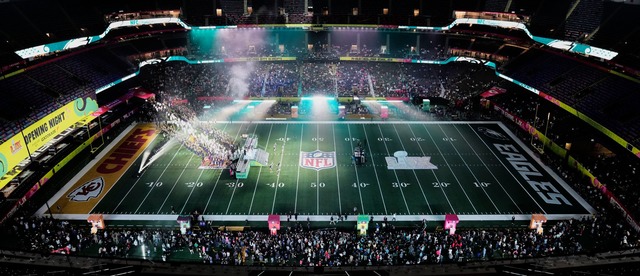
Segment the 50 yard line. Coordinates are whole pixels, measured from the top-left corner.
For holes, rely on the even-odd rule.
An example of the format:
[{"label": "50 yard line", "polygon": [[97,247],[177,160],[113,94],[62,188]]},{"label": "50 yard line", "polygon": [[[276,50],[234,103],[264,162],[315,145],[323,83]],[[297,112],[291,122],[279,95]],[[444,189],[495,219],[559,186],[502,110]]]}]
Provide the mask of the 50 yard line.
[{"label": "50 yard line", "polygon": [[[339,175],[338,166],[336,163],[336,177],[337,181],[338,193],[339,207],[340,215],[342,215],[342,214],[341,195],[340,194],[340,184]],[[334,144],[334,152],[337,151],[336,142],[335,129],[335,125],[332,125],[333,138]],[[363,211],[364,213],[364,209],[363,207]],[[337,161],[337,156],[336,159]]]},{"label": "50 yard line", "polygon": [[[299,186],[300,170],[300,164],[298,164],[297,169],[296,189],[296,194],[294,202],[294,213],[297,213],[297,203]],[[303,136],[304,124],[301,128],[300,143],[299,148],[299,152],[302,152],[302,142]]]}]

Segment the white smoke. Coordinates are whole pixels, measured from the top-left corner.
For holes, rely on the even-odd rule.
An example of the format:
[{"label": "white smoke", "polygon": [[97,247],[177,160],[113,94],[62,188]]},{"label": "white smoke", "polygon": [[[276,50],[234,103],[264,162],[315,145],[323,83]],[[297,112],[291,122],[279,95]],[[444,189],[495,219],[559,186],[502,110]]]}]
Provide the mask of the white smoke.
[{"label": "white smoke", "polygon": [[247,62],[245,63],[237,63],[232,65],[230,69],[230,76],[228,90],[229,88],[228,95],[235,98],[240,99],[248,95],[252,73],[255,69],[255,64],[252,62]]}]

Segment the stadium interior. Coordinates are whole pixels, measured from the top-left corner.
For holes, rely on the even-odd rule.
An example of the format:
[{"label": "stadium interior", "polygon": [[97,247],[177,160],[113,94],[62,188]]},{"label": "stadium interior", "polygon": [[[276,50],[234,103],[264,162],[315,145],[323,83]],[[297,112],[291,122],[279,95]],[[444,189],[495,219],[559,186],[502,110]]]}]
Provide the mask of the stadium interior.
[{"label": "stadium interior", "polygon": [[10,275],[384,275],[640,275],[640,83],[640,0],[200,0],[98,1],[60,0],[0,0],[0,275]]}]

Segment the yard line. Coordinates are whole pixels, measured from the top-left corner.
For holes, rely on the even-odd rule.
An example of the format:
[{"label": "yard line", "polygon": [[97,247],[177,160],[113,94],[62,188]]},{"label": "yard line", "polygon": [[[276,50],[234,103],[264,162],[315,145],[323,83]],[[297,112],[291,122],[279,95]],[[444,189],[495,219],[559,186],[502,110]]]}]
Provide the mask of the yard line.
[{"label": "yard line", "polygon": [[171,193],[175,188],[181,177],[184,173],[189,164],[195,155],[196,154],[192,154],[188,161],[189,162],[186,162],[182,171],[174,183],[174,184],[169,192],[166,196],[162,204],[158,210],[157,213],[159,213],[162,208],[171,194]]},{"label": "yard line", "polygon": [[[358,168],[354,163],[354,169],[355,171],[357,184],[356,185],[358,189],[361,205],[361,207],[362,213],[366,213],[364,208],[362,196],[361,191],[359,176],[358,172]],[[351,152],[353,155],[354,151],[352,137],[353,137],[350,130],[350,125],[347,125],[349,134],[349,139],[350,137],[349,143],[351,148]],[[386,204],[385,206],[385,214],[386,212]],[[384,206],[384,202],[383,200],[383,204]]]},{"label": "yard line", "polygon": [[[456,210],[453,206],[449,200],[449,198],[443,188],[442,185],[439,185],[442,192],[442,193],[449,204],[449,207],[451,207],[451,212],[452,210],[455,215],[456,211]],[[435,171],[436,170],[431,170],[431,172],[438,182],[439,183],[441,183],[439,178],[438,180],[438,176]],[[420,144],[417,139],[416,139],[416,143],[417,143],[423,156],[425,154],[423,148],[422,150],[422,145],[420,145]],[[411,133],[415,139],[417,137],[414,131],[413,133],[413,128],[411,128],[411,125],[407,125],[411,131]],[[427,199],[423,190],[422,194],[425,198],[426,201]],[[429,210],[431,210],[431,206],[429,206]],[[433,211],[431,211],[431,214],[433,214]]]},{"label": "yard line", "polygon": [[[485,168],[491,175],[498,184],[507,195],[512,202],[518,209],[521,213],[523,213],[521,209],[511,196],[506,190],[503,186],[500,181],[487,166],[485,162],[480,158],[478,154],[465,137],[455,125],[452,127],[454,127],[463,139],[467,143],[474,153],[483,164]],[[481,137],[480,140],[482,140]]]},{"label": "yard line", "polygon": [[[427,199],[418,176],[414,168],[412,171],[416,180],[427,205],[428,206],[431,213],[432,215],[433,213],[432,209]],[[396,125],[397,124],[393,124],[394,129],[399,140],[404,150],[406,151],[406,149],[397,130]]]},{"label": "yard line", "polygon": [[[254,190],[251,201],[248,213],[247,214],[247,215],[251,215],[252,206],[253,204],[259,183],[260,175],[261,177],[262,165],[259,170],[258,176],[256,180],[256,184],[254,188]],[[266,152],[268,152],[268,146],[270,141],[270,137],[272,132],[273,124],[270,125],[270,130],[268,135],[266,144],[265,149]],[[269,162],[269,160],[266,161]]]},{"label": "yard line", "polygon": [[[239,179],[236,178],[236,180],[232,193],[231,197],[229,201],[228,206],[226,210],[225,214],[228,215],[229,210],[236,190],[238,185]],[[253,133],[253,137],[255,137],[256,130],[258,125],[256,123]],[[237,161],[239,162],[243,161],[241,160]],[[248,129],[249,125],[247,128]]]},{"label": "yard line", "polygon": [[282,147],[280,160],[279,164],[281,165],[277,168],[278,170],[278,172],[275,185],[275,191],[273,200],[271,213],[273,213],[274,212],[275,204],[277,196],[278,186],[280,174],[280,167],[282,164],[282,162],[284,154],[284,148],[286,144],[286,140],[288,129],[289,124],[287,124],[285,130],[283,145]]},{"label": "yard line", "polygon": [[[159,181],[162,176],[166,171],[169,167],[172,162],[175,158],[180,150],[184,144],[185,143],[181,143],[179,148],[174,154],[172,158],[162,172],[155,182],[156,183]],[[138,213],[137,212],[148,197],[151,192],[155,187],[157,185],[153,185],[149,190],[143,200],[142,200],[137,208],[134,213]]]},{"label": "yard line", "polygon": [[[300,166],[298,163],[297,170],[296,189],[296,196],[294,202],[294,213],[297,213],[297,201],[299,186],[300,167]],[[302,138],[303,136],[304,124],[301,128],[300,142],[299,151],[300,153],[302,150]]]},{"label": "yard line", "polygon": [[435,146],[439,153],[442,157],[453,176],[456,180],[459,186],[462,190],[465,195],[465,196],[471,204],[474,210],[478,215],[478,212],[475,206],[467,194],[464,188],[451,167],[446,159],[445,155],[442,152],[434,139],[429,131],[423,123],[423,127],[426,131]]},{"label": "yard line", "polygon": [[[205,207],[202,211],[203,216],[204,215],[207,209],[211,199],[216,189],[219,182],[221,176],[224,172],[225,168],[224,170],[223,168],[217,179],[215,183],[214,188],[212,191]],[[242,129],[242,127],[244,124],[243,122],[240,127],[239,126],[238,131],[235,137],[234,138],[234,145]],[[228,125],[228,123],[223,130],[224,131]]]},{"label": "yard line", "polygon": [[[380,178],[378,178],[378,169],[376,169],[376,163],[373,159],[373,151],[371,151],[371,146],[372,145],[367,142],[367,146],[369,149],[369,154],[371,154],[371,163],[373,166],[373,170],[376,174],[376,182],[378,182],[378,190],[380,190],[380,196],[382,199],[382,206],[384,206],[384,214],[388,216],[389,212],[387,212],[387,205],[384,200],[384,196],[382,193],[382,187],[380,184]],[[363,123],[362,128],[364,131],[364,136],[367,137],[367,141],[370,140],[368,135],[367,134],[367,130],[364,126],[364,124]],[[359,187],[360,183],[358,183]]]},{"label": "yard line", "polygon": [[[479,181],[475,174],[471,169],[458,150],[453,141],[449,140],[449,142],[452,146],[467,168],[477,183],[479,184],[482,181]],[[487,192],[485,188],[481,185],[479,185],[482,190],[488,198],[494,207],[500,214],[502,213],[498,208]],[[441,125],[437,125],[445,135],[447,135]]]},{"label": "yard line", "polygon": [[[385,215],[388,215],[388,213],[386,205],[383,194],[381,188],[380,179],[379,181],[378,173],[376,168],[375,163],[372,152],[370,144],[367,141],[367,145],[369,149],[369,154],[371,155],[371,159],[375,174],[379,189],[383,204],[385,211]],[[363,129],[365,134],[366,140],[369,141],[370,140],[367,134],[366,129],[364,126],[364,124],[362,124]],[[359,187],[359,182],[358,185]]]},{"label": "yard line", "polygon": [[[142,173],[136,180],[125,195],[120,201],[111,213],[114,213],[131,191],[140,180],[147,170],[145,169]],[[95,208],[99,202],[93,207]],[[89,213],[93,213],[93,208],[92,211]],[[140,156],[142,156],[141,154]],[[119,182],[119,179],[118,180]]]},{"label": "yard line", "polygon": [[[393,170],[395,177],[398,183],[398,188],[400,189],[403,200],[407,209],[407,213],[410,215],[411,213],[407,203],[406,198],[404,194],[403,190],[400,184],[401,181],[399,179],[395,170]],[[385,146],[385,148],[388,156],[390,153],[387,146],[386,141],[384,141],[385,136],[384,135],[382,132],[380,125],[377,125],[382,138],[383,138],[383,141],[382,141]]]},{"label": "yard line", "polygon": [[[336,176],[338,189],[338,193],[339,207],[340,215],[342,215],[341,201],[340,188],[340,184],[339,175],[338,166],[336,163]],[[333,136],[334,142],[334,152],[337,151],[336,142],[335,129],[335,125],[332,125]],[[353,151],[352,152],[353,154]],[[337,158],[336,159],[337,161]],[[364,210],[363,211],[364,213]]]},{"label": "yard line", "polygon": [[201,171],[197,179],[196,180],[196,185],[193,186],[190,192],[188,197],[185,202],[184,202],[179,214],[182,214],[184,209],[190,198],[197,185],[198,182],[202,175],[205,170],[206,169],[201,169]]},{"label": "yard line", "polygon": [[499,161],[503,166],[522,188],[530,197],[543,212],[543,213],[547,214],[547,213],[538,202],[529,192],[522,184],[522,183],[511,171],[511,170],[505,168],[508,168],[501,158],[499,158],[496,154],[480,136],[476,131],[475,129],[469,125],[468,125],[476,135],[483,143],[492,153]]}]

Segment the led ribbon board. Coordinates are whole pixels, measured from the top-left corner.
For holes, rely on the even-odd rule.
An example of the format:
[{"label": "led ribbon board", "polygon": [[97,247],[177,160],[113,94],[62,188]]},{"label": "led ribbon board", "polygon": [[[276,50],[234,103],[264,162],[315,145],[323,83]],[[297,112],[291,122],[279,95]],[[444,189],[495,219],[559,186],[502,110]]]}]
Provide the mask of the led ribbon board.
[{"label": "led ribbon board", "polygon": [[[506,28],[511,28],[523,30],[530,38],[539,43],[558,49],[609,60],[610,60],[619,54],[616,52],[596,47],[585,44],[536,36],[532,35],[524,24],[519,22],[484,19],[466,18],[454,19],[451,24],[441,27],[407,26],[398,26],[397,29],[418,30],[426,30],[441,31],[448,30],[459,24],[474,24]],[[151,18],[149,19],[141,19],[112,22],[103,33],[97,36],[89,36],[58,42],[41,45],[17,51],[15,53],[24,59],[31,58],[40,55],[46,55],[53,52],[76,48],[85,45],[96,42],[104,37],[110,30],[125,27],[129,27],[154,24],[173,23],[178,24],[186,29],[191,30],[191,27],[178,18]],[[234,29],[238,26],[221,26],[217,27],[194,27],[193,30],[218,29]],[[285,27],[298,28],[307,26],[303,24],[285,25]],[[262,27],[269,28],[284,25],[259,25]],[[376,25],[367,25],[367,27],[375,27]],[[346,27],[352,27],[352,25],[343,25]],[[326,25],[329,26],[342,26],[340,25]]]},{"label": "led ribbon board", "polygon": [[14,52],[24,59],[26,59],[42,55],[47,55],[54,52],[67,50],[94,43],[105,37],[110,30],[120,28],[156,24],[171,23],[175,23],[180,25],[186,29],[190,29],[192,28],[178,18],[152,18],[146,19],[131,20],[112,22],[101,35],[94,36],[90,36],[77,38],[63,41],[40,45],[20,50]]}]

